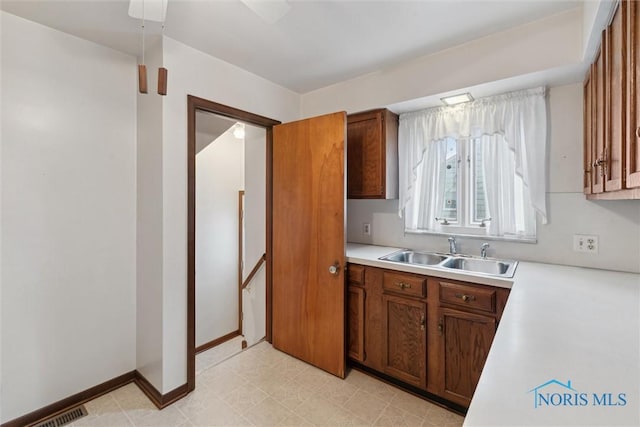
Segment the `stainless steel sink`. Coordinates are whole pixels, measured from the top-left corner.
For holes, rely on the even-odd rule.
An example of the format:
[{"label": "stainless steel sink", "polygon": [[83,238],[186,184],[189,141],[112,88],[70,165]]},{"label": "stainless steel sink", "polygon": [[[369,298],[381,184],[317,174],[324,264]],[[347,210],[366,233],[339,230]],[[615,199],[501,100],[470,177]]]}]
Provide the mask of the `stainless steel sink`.
[{"label": "stainless steel sink", "polygon": [[380,258],[378,259],[389,261],[422,265],[436,265],[449,258],[448,256],[434,253],[418,252],[410,250],[402,250]]},{"label": "stainless steel sink", "polygon": [[416,265],[428,266],[434,268],[440,269],[459,270],[475,274],[512,278],[518,262],[513,260],[505,260],[485,258],[454,254],[449,255],[445,254],[415,251],[407,249],[404,249],[379,258],[381,260]]},{"label": "stainless steel sink", "polygon": [[442,267],[452,269],[462,270],[482,274],[506,277],[513,277],[517,265],[517,261],[507,260],[484,259],[480,258],[457,257],[450,257],[447,261],[442,263]]}]

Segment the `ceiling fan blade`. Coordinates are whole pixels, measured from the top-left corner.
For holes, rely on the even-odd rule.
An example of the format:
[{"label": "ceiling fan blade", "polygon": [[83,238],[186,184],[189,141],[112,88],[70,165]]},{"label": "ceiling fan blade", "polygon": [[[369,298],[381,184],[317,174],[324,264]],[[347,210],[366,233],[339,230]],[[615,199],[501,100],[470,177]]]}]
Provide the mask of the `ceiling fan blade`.
[{"label": "ceiling fan blade", "polygon": [[274,24],[287,14],[291,7],[287,0],[239,0],[243,3],[262,19],[270,24]]},{"label": "ceiling fan blade", "polygon": [[144,19],[148,21],[164,22],[166,18],[167,7],[169,0],[130,0],[128,13],[131,17],[139,19]]}]

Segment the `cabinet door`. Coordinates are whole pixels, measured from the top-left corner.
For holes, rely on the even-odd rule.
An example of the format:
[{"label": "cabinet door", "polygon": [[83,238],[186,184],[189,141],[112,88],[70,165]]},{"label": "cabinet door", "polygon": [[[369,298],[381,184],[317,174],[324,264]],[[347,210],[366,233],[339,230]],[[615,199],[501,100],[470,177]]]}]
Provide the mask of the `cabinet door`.
[{"label": "cabinet door", "polygon": [[347,178],[348,198],[384,198],[385,152],[383,143],[382,113],[378,111],[365,114],[359,114],[348,117],[347,134]]},{"label": "cabinet door", "polygon": [[426,304],[420,301],[387,295],[383,295],[384,315],[384,349],[383,360],[385,373],[405,382],[426,389]]},{"label": "cabinet door", "polygon": [[625,1],[622,6],[627,9],[627,20],[628,24],[627,39],[627,71],[627,136],[626,159],[626,188],[635,188],[640,187],[640,4],[636,1]]},{"label": "cabinet door", "polygon": [[623,167],[625,160],[624,154],[626,146],[626,117],[625,113],[626,89],[625,81],[626,77],[625,63],[626,27],[626,7],[618,7],[611,23],[605,31],[606,47],[606,115],[605,124],[606,128],[604,156],[605,166],[605,191],[615,191],[623,189]]},{"label": "cabinet door", "polygon": [[348,355],[352,359],[362,363],[365,359],[364,334],[365,322],[365,290],[357,286],[349,286],[348,289]]},{"label": "cabinet door", "polygon": [[592,159],[593,143],[593,104],[593,81],[592,77],[593,71],[593,65],[592,65],[585,80],[583,88],[584,115],[583,120],[583,194],[591,194],[592,188],[591,178],[593,158]]},{"label": "cabinet door", "polygon": [[496,329],[496,322],[494,317],[468,313],[450,309],[440,308],[438,329],[442,340],[442,352],[441,356],[444,366],[441,384],[441,396],[447,399],[465,406],[469,405],[484,366]]},{"label": "cabinet door", "polygon": [[605,53],[606,45],[603,43],[596,57],[593,76],[594,82],[594,91],[595,97],[593,101],[595,103],[593,124],[595,128],[592,157],[594,161],[591,174],[592,186],[592,193],[602,193],[604,190],[605,169],[606,165],[604,158],[605,134],[605,102],[606,98],[605,93],[606,88],[605,81]]}]

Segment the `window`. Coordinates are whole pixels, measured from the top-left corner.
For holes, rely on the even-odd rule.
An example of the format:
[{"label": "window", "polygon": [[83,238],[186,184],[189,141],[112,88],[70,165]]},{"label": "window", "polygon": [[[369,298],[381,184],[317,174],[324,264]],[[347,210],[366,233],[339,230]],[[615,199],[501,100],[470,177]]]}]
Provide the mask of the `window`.
[{"label": "window", "polygon": [[499,238],[532,241],[536,235],[536,213],[540,216],[541,223],[546,225],[546,105],[544,87],[481,99],[453,107],[440,107],[401,115],[399,131],[400,215],[404,217],[406,231],[422,233],[429,232],[488,236]]},{"label": "window", "polygon": [[[493,144],[499,147],[491,147],[491,141],[485,141],[487,147],[483,146],[483,138],[447,138],[436,143],[443,147],[435,152],[442,151],[445,155],[435,161],[441,164],[428,168],[419,168],[417,172],[420,188],[431,187],[431,192],[416,191],[405,209],[406,230],[410,232],[437,232],[476,235],[487,235],[489,224],[493,220],[487,194],[487,185],[492,186],[492,179],[486,176],[487,171],[504,166],[484,158],[496,148],[502,152],[496,159],[506,158],[507,162],[515,162],[505,142],[498,141]],[[525,190],[522,178],[516,174],[513,167],[506,167],[498,172],[494,182],[502,188],[490,190],[490,194],[494,193],[500,197],[499,204],[495,211],[502,216],[502,222],[511,224],[502,236],[508,238],[523,238],[527,239],[535,237],[535,220],[533,207],[525,199]],[[433,202],[434,222],[430,220],[425,212]],[[533,225],[529,230],[526,225]]]}]

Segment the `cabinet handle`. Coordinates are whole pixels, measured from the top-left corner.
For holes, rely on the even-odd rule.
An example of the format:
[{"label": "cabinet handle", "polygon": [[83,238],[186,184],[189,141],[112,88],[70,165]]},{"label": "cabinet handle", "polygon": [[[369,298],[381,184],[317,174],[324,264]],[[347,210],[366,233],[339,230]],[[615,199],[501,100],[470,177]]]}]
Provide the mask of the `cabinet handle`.
[{"label": "cabinet handle", "polygon": [[425,330],[426,324],[426,318],[424,313],[425,312],[421,313],[420,324],[420,328],[421,330]]},{"label": "cabinet handle", "polygon": [[440,336],[444,335],[443,334],[443,320],[441,317],[439,320],[438,326],[437,328]]},{"label": "cabinet handle", "polygon": [[635,134],[636,132],[636,137],[639,138],[640,138],[640,125],[639,128],[638,126],[636,130]]},{"label": "cabinet handle", "polygon": [[404,290],[405,289],[411,288],[411,284],[409,283],[400,282],[396,282],[396,286],[400,287],[399,288]]},{"label": "cabinet handle", "polygon": [[603,165],[604,163],[604,159],[602,158],[598,159],[593,163],[594,168],[595,167],[599,167]]},{"label": "cabinet handle", "polygon": [[477,298],[473,295],[459,294],[454,295],[458,298],[462,299],[465,302],[471,302],[475,300]]}]

